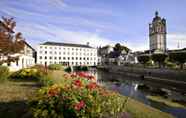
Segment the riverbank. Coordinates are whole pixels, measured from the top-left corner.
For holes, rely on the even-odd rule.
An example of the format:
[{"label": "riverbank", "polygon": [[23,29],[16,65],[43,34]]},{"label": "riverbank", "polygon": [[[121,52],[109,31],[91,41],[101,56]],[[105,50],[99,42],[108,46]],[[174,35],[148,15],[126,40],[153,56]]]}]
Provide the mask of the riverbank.
[{"label": "riverbank", "polygon": [[186,93],[185,89],[186,85],[186,71],[184,70],[177,70],[163,69],[155,68],[157,69],[151,68],[134,67],[121,66],[111,65],[106,65],[104,66],[98,66],[97,68],[104,71],[111,73],[122,74],[122,75],[131,77],[146,81],[157,82],[155,83],[160,83],[172,86],[172,89],[175,89],[182,92]]}]

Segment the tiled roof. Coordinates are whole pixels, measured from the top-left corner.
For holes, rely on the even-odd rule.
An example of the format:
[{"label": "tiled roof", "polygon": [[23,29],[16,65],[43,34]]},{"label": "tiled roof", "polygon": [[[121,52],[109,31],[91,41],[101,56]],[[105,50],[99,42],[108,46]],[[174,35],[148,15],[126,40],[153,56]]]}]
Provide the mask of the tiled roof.
[{"label": "tiled roof", "polygon": [[63,46],[76,47],[90,48],[94,48],[88,45],[77,44],[67,43],[51,42],[46,42],[42,44],[40,45],[50,45],[59,46]]}]

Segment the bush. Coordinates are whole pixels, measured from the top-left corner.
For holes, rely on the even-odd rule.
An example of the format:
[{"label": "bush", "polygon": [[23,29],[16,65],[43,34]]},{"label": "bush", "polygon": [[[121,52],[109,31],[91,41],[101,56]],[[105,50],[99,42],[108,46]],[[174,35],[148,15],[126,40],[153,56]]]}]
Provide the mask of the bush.
[{"label": "bush", "polygon": [[48,87],[42,88],[39,92],[37,99],[36,99],[30,103],[31,108],[35,118],[44,118],[48,117],[55,118],[91,118],[112,117],[112,116],[117,117],[118,114],[124,112],[124,106],[126,101],[125,97],[122,96],[117,93],[109,91],[101,87],[95,83],[94,77],[88,75],[83,73],[78,73],[80,74],[64,74],[64,79],[62,83],[53,85]]},{"label": "bush", "polygon": [[37,69],[33,68],[25,68],[27,69],[22,69],[18,71],[13,73],[10,77],[12,79],[19,80],[17,79],[21,79],[24,80],[22,79],[33,80],[38,80],[42,75],[41,74]]},{"label": "bush", "polygon": [[6,80],[9,76],[9,71],[8,67],[4,66],[0,66],[0,81],[2,81]]},{"label": "bush", "polygon": [[88,67],[86,66],[77,66],[73,69],[76,71],[88,71]]},{"label": "bush", "polygon": [[70,66],[65,68],[65,72],[71,72],[72,70]]},{"label": "bush", "polygon": [[58,64],[51,64],[47,67],[51,70],[61,70],[62,69],[62,65]]}]

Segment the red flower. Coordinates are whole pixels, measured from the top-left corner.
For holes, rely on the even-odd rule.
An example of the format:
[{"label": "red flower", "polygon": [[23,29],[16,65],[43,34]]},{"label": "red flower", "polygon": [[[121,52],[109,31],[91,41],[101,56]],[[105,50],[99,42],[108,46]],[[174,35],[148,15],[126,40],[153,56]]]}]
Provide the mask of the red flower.
[{"label": "red flower", "polygon": [[98,85],[94,82],[92,82],[88,84],[87,87],[87,88],[91,90],[96,88],[97,86]]},{"label": "red flower", "polygon": [[74,86],[75,85],[78,87],[82,87],[83,85],[81,81],[79,80],[75,80],[74,82]]},{"label": "red flower", "polygon": [[88,75],[88,79],[91,80],[96,80],[96,78],[95,77],[90,75],[89,77]]},{"label": "red flower", "polygon": [[80,110],[85,107],[85,104],[83,100],[82,99],[79,103],[75,104],[74,109],[79,111]]}]

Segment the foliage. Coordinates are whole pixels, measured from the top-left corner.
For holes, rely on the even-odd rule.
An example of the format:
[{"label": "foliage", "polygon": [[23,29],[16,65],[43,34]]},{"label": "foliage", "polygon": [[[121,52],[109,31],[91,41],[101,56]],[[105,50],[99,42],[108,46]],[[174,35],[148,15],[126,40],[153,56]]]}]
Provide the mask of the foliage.
[{"label": "foliage", "polygon": [[61,70],[62,69],[62,65],[58,64],[51,64],[47,67],[51,70]]},{"label": "foliage", "polygon": [[121,44],[117,43],[114,48],[115,53],[116,52],[119,52],[121,55],[121,53],[123,50],[126,51],[127,54],[130,50],[128,47],[120,45]]},{"label": "foliage", "polygon": [[101,87],[95,82],[95,78],[94,77],[82,72],[79,73],[67,74],[62,75],[64,76],[64,80],[63,82],[59,84],[55,84],[51,86],[43,88],[40,90],[38,96],[36,100],[31,102],[30,105],[35,117],[45,118],[49,117],[56,118],[60,117],[63,118],[100,118],[106,116],[112,117],[113,116],[115,117],[120,113],[124,112],[124,108],[123,110],[125,103],[125,98],[117,93],[109,91]]},{"label": "foliage", "polygon": [[153,61],[158,63],[159,65],[160,68],[162,64],[163,65],[165,61],[168,56],[167,55],[162,53],[157,53],[159,54],[154,54],[152,55],[152,59]]},{"label": "foliage", "polygon": [[177,52],[173,53],[169,53],[170,62],[171,61],[179,64],[181,69],[183,69],[183,65],[186,61],[186,52]]},{"label": "foliage", "polygon": [[150,56],[148,55],[141,55],[137,57],[139,62],[142,64],[144,64],[144,67],[146,63],[150,61]]},{"label": "foliage", "polygon": [[33,69],[27,68],[26,69],[22,69],[18,71],[13,73],[14,74],[11,74],[10,78],[12,79],[16,79],[14,80],[18,79],[22,79],[33,80],[31,79],[35,80],[39,79],[41,75],[40,76],[40,72],[36,69],[32,68]]},{"label": "foliage", "polygon": [[8,67],[4,66],[0,66],[0,81],[3,81],[7,79],[9,75],[9,71]]},{"label": "foliage", "polygon": [[64,69],[66,73],[67,72],[71,72],[72,70],[70,66],[68,67],[67,67]]},{"label": "foliage", "polygon": [[88,71],[88,67],[86,66],[77,66],[73,69],[75,69],[75,71]]}]

